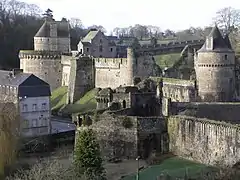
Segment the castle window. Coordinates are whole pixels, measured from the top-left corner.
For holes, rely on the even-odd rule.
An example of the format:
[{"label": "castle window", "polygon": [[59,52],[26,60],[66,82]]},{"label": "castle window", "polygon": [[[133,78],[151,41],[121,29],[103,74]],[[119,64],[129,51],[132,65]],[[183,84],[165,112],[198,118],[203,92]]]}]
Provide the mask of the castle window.
[{"label": "castle window", "polygon": [[89,52],[89,48],[86,48],[87,52]]},{"label": "castle window", "polygon": [[35,111],[37,110],[37,104],[33,104],[33,108],[32,106],[34,112]]},{"label": "castle window", "polygon": [[228,56],[226,54],[224,57],[224,60],[227,60],[228,58]]},{"label": "castle window", "polygon": [[110,52],[113,52],[113,48],[110,48]]},{"label": "castle window", "polygon": [[103,50],[102,46],[99,46],[99,51],[102,52]]},{"label": "castle window", "polygon": [[100,39],[100,43],[102,43],[102,39]]}]

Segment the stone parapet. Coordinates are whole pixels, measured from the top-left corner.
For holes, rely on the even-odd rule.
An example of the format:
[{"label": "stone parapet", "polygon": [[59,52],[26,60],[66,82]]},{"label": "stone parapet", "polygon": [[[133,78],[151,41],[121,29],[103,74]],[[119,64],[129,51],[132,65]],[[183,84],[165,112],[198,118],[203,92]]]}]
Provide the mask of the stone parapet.
[{"label": "stone parapet", "polygon": [[106,67],[113,68],[120,68],[120,65],[127,65],[127,58],[94,58],[95,63],[95,67],[98,68],[108,68]]},{"label": "stone parapet", "polygon": [[19,58],[22,59],[61,59],[61,57],[62,53],[57,51],[42,51],[26,50],[21,50],[19,53]]}]

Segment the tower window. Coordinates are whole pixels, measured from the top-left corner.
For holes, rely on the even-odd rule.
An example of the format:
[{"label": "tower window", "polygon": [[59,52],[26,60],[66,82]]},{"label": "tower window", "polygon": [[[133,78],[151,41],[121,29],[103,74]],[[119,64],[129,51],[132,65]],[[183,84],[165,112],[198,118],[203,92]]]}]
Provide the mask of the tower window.
[{"label": "tower window", "polygon": [[227,60],[228,58],[228,56],[226,54],[224,57],[224,60]]},{"label": "tower window", "polygon": [[110,48],[110,51],[113,52],[113,48]]},{"label": "tower window", "polygon": [[89,48],[85,49],[88,51],[86,52],[89,52]]}]

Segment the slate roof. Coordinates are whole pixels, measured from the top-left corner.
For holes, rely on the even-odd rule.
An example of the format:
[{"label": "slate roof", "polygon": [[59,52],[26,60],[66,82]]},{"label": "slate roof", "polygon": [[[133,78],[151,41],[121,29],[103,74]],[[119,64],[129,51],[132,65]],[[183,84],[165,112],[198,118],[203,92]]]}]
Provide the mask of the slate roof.
[{"label": "slate roof", "polygon": [[81,43],[85,46],[91,46],[91,43],[89,42],[82,42],[81,40]]},{"label": "slate roof", "polygon": [[0,70],[0,85],[15,87],[19,88],[18,89],[18,96],[23,97],[25,96],[30,97],[50,96],[51,96],[50,88],[49,84],[32,74],[26,73],[19,73],[14,76],[12,71],[8,71]]},{"label": "slate roof", "polygon": [[81,41],[84,42],[90,42],[94,37],[95,39],[95,37],[100,31],[96,29],[91,29],[88,33]]},{"label": "slate roof", "polygon": [[227,35],[225,35],[224,39],[229,49],[232,49],[232,47],[231,43],[229,39],[229,36]]},{"label": "slate roof", "polygon": [[116,36],[107,36],[107,39],[111,41],[118,41],[120,39]]},{"label": "slate roof", "polygon": [[206,46],[206,41],[200,50],[199,51],[199,52],[204,51],[210,51],[219,50],[217,51],[222,50],[231,50],[233,49],[228,47],[230,47],[229,44],[231,42],[227,42],[227,39],[224,39],[220,31],[216,25],[212,28],[212,29],[209,35],[207,36],[210,37],[213,39],[213,48],[210,50],[207,49]]},{"label": "slate roof", "polygon": [[38,31],[35,36],[36,37],[50,37],[50,26],[52,23],[56,23],[57,25],[57,36],[60,37],[69,37],[70,32],[70,28],[68,22],[62,21],[52,21],[46,20],[39,30]]}]

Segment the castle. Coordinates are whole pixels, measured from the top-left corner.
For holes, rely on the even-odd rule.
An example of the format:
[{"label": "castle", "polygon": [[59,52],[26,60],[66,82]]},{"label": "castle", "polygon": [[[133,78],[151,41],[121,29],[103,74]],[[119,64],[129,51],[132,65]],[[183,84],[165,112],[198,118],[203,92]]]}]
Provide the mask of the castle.
[{"label": "castle", "polygon": [[[39,31],[44,31],[43,35],[34,38],[35,47],[34,51],[20,51],[21,68],[26,72],[32,73],[46,81],[51,85],[52,90],[60,86],[68,86],[67,103],[73,103],[81,97],[85,92],[94,87],[101,88],[96,96],[97,104],[97,109],[107,109],[108,111],[99,116],[100,120],[95,122],[92,126],[98,133],[98,137],[101,141],[101,147],[107,156],[133,158],[138,156],[147,157],[153,149],[162,153],[170,151],[181,156],[208,164],[232,165],[240,161],[239,132],[239,111],[240,105],[237,101],[239,97],[239,65],[236,60],[234,52],[227,36],[223,36],[216,25],[203,44],[179,44],[175,47],[184,49],[178,62],[164,74],[155,62],[153,55],[160,54],[164,51],[171,51],[173,46],[167,47],[136,48],[129,46],[126,53],[126,57],[118,57],[114,44],[108,42],[108,39],[100,38],[104,35],[98,31],[90,32],[87,38],[80,42],[78,52],[70,52],[69,26],[67,22],[58,22],[48,19]],[[182,72],[177,68],[188,63],[192,65],[187,72]],[[194,56],[194,60],[189,63],[186,54]],[[192,47],[199,47],[197,51],[188,51]],[[95,57],[89,53],[95,51]],[[76,120],[80,126],[79,116]],[[65,30],[60,25],[64,24]]]}]

